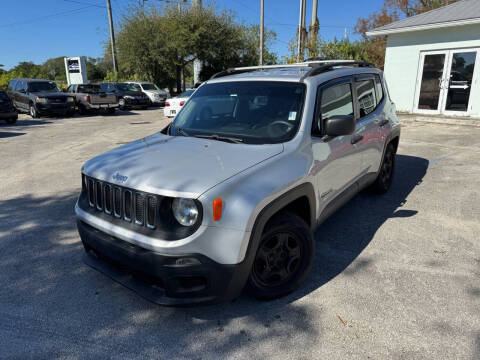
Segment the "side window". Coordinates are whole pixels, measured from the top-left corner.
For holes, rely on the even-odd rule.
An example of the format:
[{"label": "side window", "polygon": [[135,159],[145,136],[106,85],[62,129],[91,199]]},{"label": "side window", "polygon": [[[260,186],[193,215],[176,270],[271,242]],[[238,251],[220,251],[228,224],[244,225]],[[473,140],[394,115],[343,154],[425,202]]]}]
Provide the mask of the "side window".
[{"label": "side window", "polygon": [[354,111],[351,86],[350,83],[346,83],[327,88],[322,91],[321,102],[321,116],[322,122],[333,116],[340,115],[353,115]]},{"label": "side window", "polygon": [[367,79],[365,80],[361,80],[356,82],[356,86],[360,113],[360,118],[364,117],[374,111],[377,105],[374,80],[372,79]]},{"label": "side window", "polygon": [[382,85],[381,80],[379,75],[375,75],[376,94],[377,96],[377,105],[383,101],[384,94]]},{"label": "side window", "polygon": [[24,89],[25,91],[25,82],[23,81],[18,81],[15,87],[15,91],[18,91]]},{"label": "side window", "polygon": [[318,135],[321,134],[321,128],[327,119],[333,116],[344,115],[354,115],[354,110],[352,90],[350,82],[335,85],[321,90],[319,117],[318,122],[316,121],[313,128],[313,133]]},{"label": "side window", "polygon": [[74,92],[73,85],[71,85],[67,88],[67,92],[73,93]]},{"label": "side window", "polygon": [[14,79],[15,80],[11,80],[9,83],[8,87],[10,90],[14,90],[16,82],[18,81]]}]

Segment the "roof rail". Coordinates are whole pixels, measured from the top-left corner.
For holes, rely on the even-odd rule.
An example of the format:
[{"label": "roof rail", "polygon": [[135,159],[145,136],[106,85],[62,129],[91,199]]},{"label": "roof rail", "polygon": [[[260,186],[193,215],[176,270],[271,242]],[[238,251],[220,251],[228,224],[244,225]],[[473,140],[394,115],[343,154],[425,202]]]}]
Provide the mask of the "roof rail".
[{"label": "roof rail", "polygon": [[302,82],[305,78],[315,76],[327,71],[329,71],[336,67],[343,66],[371,67],[375,66],[371,63],[363,61],[346,60],[344,61],[327,61],[323,62],[316,66],[313,66],[311,70],[306,73],[300,80]]},{"label": "roof rail", "polygon": [[323,72],[328,71],[338,66],[348,66],[369,67],[373,67],[373,64],[364,61],[348,60],[325,60],[318,58],[313,58],[304,62],[291,64],[275,65],[265,65],[231,68],[214,74],[210,79],[213,79],[230,75],[239,74],[257,70],[281,68],[298,68],[311,67],[312,69],[302,76],[301,81],[308,77],[317,75]]}]

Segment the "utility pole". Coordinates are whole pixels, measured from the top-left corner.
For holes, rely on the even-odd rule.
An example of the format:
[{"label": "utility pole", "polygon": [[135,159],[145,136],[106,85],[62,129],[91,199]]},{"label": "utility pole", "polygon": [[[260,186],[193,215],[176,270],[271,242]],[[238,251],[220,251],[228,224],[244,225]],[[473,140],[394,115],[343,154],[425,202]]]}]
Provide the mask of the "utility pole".
[{"label": "utility pole", "polygon": [[260,54],[259,65],[263,65],[264,42],[264,0],[261,0],[261,10],[260,29]]},{"label": "utility pole", "polygon": [[[315,54],[313,54],[313,56],[318,56],[318,54],[316,50],[317,49],[316,45],[318,41],[319,23],[317,15],[318,7],[318,0],[313,0],[312,9],[312,13],[311,22],[309,30],[310,34],[310,40],[312,45],[315,50]],[[308,54],[310,55],[311,58],[312,54]]]},{"label": "utility pole", "polygon": [[306,12],[306,0],[300,0],[300,12],[299,19],[298,40],[298,62],[302,62],[304,59],[304,47],[307,34],[305,26],[306,20],[305,22]]},{"label": "utility pole", "polygon": [[110,0],[106,0],[107,2],[107,7],[109,23],[110,31],[111,48],[112,54],[113,67],[114,73],[117,73],[117,68],[118,68],[117,64],[115,48],[115,43],[114,30],[112,16],[111,5]]},{"label": "utility pole", "polygon": [[[198,60],[200,59],[195,59],[193,64],[194,76],[194,86],[198,83],[200,82],[200,73],[202,69],[203,65],[202,61]],[[191,7],[194,8],[201,9],[202,5],[202,0],[192,0]]]}]

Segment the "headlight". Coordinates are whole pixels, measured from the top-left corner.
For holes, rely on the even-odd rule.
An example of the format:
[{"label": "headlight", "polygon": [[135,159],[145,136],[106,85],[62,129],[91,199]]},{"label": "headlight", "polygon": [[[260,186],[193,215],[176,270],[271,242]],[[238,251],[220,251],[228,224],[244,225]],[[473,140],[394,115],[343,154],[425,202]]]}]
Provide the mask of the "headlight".
[{"label": "headlight", "polygon": [[67,102],[74,102],[74,98],[72,97],[67,97]]},{"label": "headlight", "polygon": [[175,198],[172,203],[172,211],[175,218],[181,225],[186,226],[191,226],[195,224],[198,218],[199,212],[197,206],[194,201],[195,200],[183,198]]},{"label": "headlight", "polygon": [[127,96],[124,96],[124,98],[129,99],[133,99],[134,97],[129,95],[125,95]]},{"label": "headlight", "polygon": [[48,101],[48,99],[46,98],[40,97],[36,97],[35,102],[38,103],[47,103]]}]

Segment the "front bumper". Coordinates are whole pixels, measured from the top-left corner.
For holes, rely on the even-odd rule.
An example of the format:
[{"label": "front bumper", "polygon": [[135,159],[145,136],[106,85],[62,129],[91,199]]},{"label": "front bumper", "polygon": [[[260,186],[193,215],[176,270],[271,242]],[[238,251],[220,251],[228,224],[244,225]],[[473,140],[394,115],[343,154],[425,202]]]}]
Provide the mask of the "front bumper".
[{"label": "front bumper", "polygon": [[231,300],[239,296],[248,277],[249,269],[246,261],[235,265],[220,264],[201,254],[165,255],[146,249],[111,236],[87,224],[81,220],[77,220],[77,225],[80,236],[87,251],[85,262],[90,266],[137,293],[148,300],[161,305],[178,306],[213,303]]},{"label": "front bumper", "polygon": [[51,104],[47,103],[43,104],[44,103],[38,103],[35,105],[38,112],[42,114],[49,115],[60,114],[64,114],[68,112],[72,112],[75,111],[75,104],[76,103],[73,102],[69,103],[65,103],[57,104],[53,103]]},{"label": "front bumper", "polygon": [[118,108],[120,104],[116,103],[108,103],[106,104],[90,104],[86,105],[86,108],[89,109],[93,110],[97,110],[113,108]]},{"label": "front bumper", "polygon": [[8,119],[15,118],[19,115],[18,114],[15,110],[11,110],[11,111],[4,112],[0,112],[0,119]]},{"label": "front bumper", "polygon": [[148,106],[150,103],[148,97],[144,99],[138,99],[124,98],[125,104],[124,106],[127,107],[141,107]]}]

